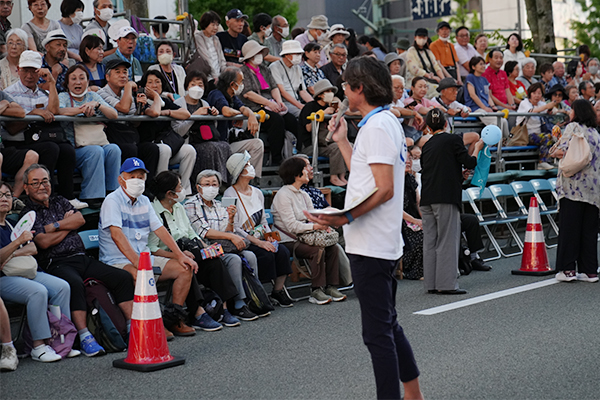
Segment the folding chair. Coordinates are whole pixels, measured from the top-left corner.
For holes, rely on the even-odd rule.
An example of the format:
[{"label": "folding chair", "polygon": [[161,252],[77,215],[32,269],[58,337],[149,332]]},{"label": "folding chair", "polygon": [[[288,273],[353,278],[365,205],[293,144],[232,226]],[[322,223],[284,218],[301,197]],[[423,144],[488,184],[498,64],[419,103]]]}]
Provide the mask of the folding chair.
[{"label": "folding chair", "polygon": [[471,197],[466,190],[462,190],[462,200],[463,204],[468,202],[479,221],[479,225],[483,228],[487,235],[489,240],[487,245],[485,251],[490,251],[490,243],[494,249],[497,255],[483,260],[488,261],[500,259],[502,255],[499,244],[494,237],[489,227],[494,225],[497,223],[493,220],[486,220],[482,215],[474,201],[471,198]]},{"label": "folding chair", "polygon": [[558,195],[556,191],[556,184],[557,178],[549,178],[548,181],[550,183],[551,187],[551,191],[556,201],[558,202]]},{"label": "folding chair", "polygon": [[[528,210],[520,196],[530,196],[532,195],[536,197],[540,211],[540,216],[546,216],[549,222],[549,226],[546,229],[545,237],[549,239],[555,239],[558,235],[558,226],[552,216],[558,212],[556,209],[552,210],[548,210],[548,209],[532,184],[527,181],[515,181],[510,184],[515,192],[515,199],[519,204],[521,212],[525,215],[528,215]],[[555,236],[550,237],[550,227],[554,230]],[[552,248],[557,246],[557,244],[550,245],[546,244],[546,248]]]},{"label": "folding chair", "polygon": [[[509,218],[502,207],[489,188],[486,187],[480,196],[480,189],[476,187],[466,189],[469,196],[471,206],[480,220],[480,225],[482,221],[489,223],[492,220],[494,228],[492,235],[497,247],[496,248],[501,255],[505,257],[517,256],[523,253],[523,244],[512,224],[512,223],[520,221],[518,217]],[[503,251],[499,245],[496,238],[493,234],[497,229],[497,227],[502,225],[506,226],[512,238],[520,251],[510,253]],[[492,216],[484,217],[476,206],[475,201],[492,203],[497,212]],[[510,248],[511,240],[509,237],[506,248]]]},{"label": "folding chair", "polygon": [[[518,204],[515,200],[515,192],[509,184],[490,185],[489,188],[492,194],[492,201],[497,210],[498,216],[506,221],[506,225],[513,239],[521,251],[519,254],[522,254],[523,246],[523,242],[517,232],[516,228],[513,224],[517,224],[522,221],[526,222],[528,216],[521,214]],[[509,211],[508,207],[511,201],[515,203],[514,211]],[[507,245],[510,246],[510,240]]]}]

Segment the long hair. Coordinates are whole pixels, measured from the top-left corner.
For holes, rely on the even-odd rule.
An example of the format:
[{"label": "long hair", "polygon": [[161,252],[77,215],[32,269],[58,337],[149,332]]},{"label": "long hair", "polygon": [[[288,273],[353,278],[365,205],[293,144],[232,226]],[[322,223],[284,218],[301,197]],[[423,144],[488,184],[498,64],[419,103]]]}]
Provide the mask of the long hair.
[{"label": "long hair", "polygon": [[579,100],[575,100],[571,106],[574,112],[574,117],[572,122],[576,122],[580,124],[580,125],[584,125],[590,128],[597,128],[597,119],[595,111],[589,101],[581,99],[577,99]]}]

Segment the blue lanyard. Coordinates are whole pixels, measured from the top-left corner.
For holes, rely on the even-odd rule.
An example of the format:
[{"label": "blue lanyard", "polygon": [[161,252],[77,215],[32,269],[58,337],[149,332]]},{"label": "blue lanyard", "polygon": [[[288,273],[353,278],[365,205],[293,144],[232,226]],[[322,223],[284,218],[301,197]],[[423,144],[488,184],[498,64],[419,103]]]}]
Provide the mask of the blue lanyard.
[{"label": "blue lanyard", "polygon": [[124,61],[126,61],[130,63],[130,67],[128,70],[129,79],[132,80],[133,80],[133,56],[130,57],[130,59],[128,59],[121,53],[119,49],[117,49],[116,52],[117,56],[123,60]]},{"label": "blue lanyard", "polygon": [[363,119],[356,125],[360,128],[367,123],[368,119],[372,117],[374,115],[382,111],[389,109],[389,106],[380,106],[374,109],[365,116],[364,115]]}]

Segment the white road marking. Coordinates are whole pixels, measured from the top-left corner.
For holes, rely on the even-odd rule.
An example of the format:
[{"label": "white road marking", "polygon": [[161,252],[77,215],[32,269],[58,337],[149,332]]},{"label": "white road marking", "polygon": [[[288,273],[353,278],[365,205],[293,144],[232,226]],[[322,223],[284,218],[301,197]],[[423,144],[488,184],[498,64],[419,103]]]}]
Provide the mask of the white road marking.
[{"label": "white road marking", "polygon": [[552,278],[547,280],[521,286],[496,292],[452,303],[415,312],[412,314],[423,315],[433,315],[480,303],[491,300],[539,288],[559,283],[555,278]]}]

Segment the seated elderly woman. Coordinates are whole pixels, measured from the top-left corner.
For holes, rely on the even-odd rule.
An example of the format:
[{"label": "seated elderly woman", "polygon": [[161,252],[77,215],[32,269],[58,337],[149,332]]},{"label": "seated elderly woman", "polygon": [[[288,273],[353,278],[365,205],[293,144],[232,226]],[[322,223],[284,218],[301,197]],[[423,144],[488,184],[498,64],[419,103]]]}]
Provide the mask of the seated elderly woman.
[{"label": "seated elderly woman", "polygon": [[261,190],[248,184],[255,176],[254,168],[250,163],[250,157],[249,152],[242,154],[237,153],[231,156],[227,163],[228,169],[232,177],[233,185],[225,191],[224,197],[238,198],[238,205],[244,210],[236,213],[234,224],[236,233],[250,241],[248,249],[256,255],[259,267],[259,279],[264,282],[273,280],[274,284],[271,296],[282,307],[290,307],[294,305],[284,288],[285,279],[291,272],[290,253],[286,247],[279,245],[278,241],[274,239],[269,226],[264,208],[264,197]]},{"label": "seated elderly woman", "polygon": [[[1,296],[3,300],[25,305],[27,309],[27,321],[33,341],[31,355],[33,360],[43,362],[52,362],[61,360],[61,356],[55,353],[53,348],[45,344],[45,340],[52,337],[50,326],[47,315],[48,305],[59,305],[61,313],[70,318],[70,286],[66,281],[41,271],[37,271],[37,262],[33,257],[37,252],[31,231],[25,231],[18,237],[11,241],[12,227],[6,219],[6,215],[12,208],[12,188],[6,183],[0,181],[0,261],[0,278]],[[16,359],[16,353],[13,346],[8,346],[3,343],[3,364],[5,351],[11,354],[11,359]],[[76,350],[71,350],[67,357],[74,357],[81,353]],[[23,265],[30,266],[29,271],[24,271]]]},{"label": "seated elderly woman", "polygon": [[[179,170],[186,195],[192,195],[190,180],[196,160],[196,151],[193,146],[186,144],[182,136],[173,130],[170,121],[154,121],[150,122],[142,122],[138,128],[141,142],[153,142],[158,145],[160,153],[156,174],[168,170],[169,165],[179,164]],[[149,105],[145,110],[145,115],[153,117],[166,116],[181,120],[187,120],[191,115],[187,110],[174,103],[166,94],[172,94],[172,90],[158,70],[148,70],[144,75],[139,86],[145,87]],[[153,98],[152,93],[159,95]]]},{"label": "seated elderly woman", "polygon": [[[198,282],[214,290],[223,301],[224,313],[221,321],[223,325],[231,327],[240,325],[239,320],[231,315],[227,308],[227,301],[234,298],[238,293],[236,288],[230,276],[219,258],[202,259],[200,248],[185,250],[181,245],[181,239],[198,240],[199,237],[192,227],[181,202],[186,197],[180,177],[176,173],[169,171],[163,171],[154,178],[153,192],[156,197],[152,204],[154,210],[174,239],[189,257],[195,260],[198,265],[198,270],[193,278],[186,303],[188,307],[188,313],[194,317],[191,326],[197,329],[208,331],[216,331],[221,329],[222,325],[209,316],[200,304],[203,299]],[[148,246],[153,255],[168,258],[174,258],[173,254],[154,232],[150,232]]]},{"label": "seated elderly woman", "polygon": [[[118,145],[109,142],[104,131],[104,125],[97,122],[60,122],[67,137],[74,146],[76,155],[76,166],[83,176],[80,198],[85,201],[93,208],[99,208],[107,193],[115,190],[119,187],[118,178],[121,161],[121,151]],[[89,117],[98,116],[103,116],[109,119],[116,119],[118,115],[117,111],[106,102],[100,95],[93,91],[88,91],[89,75],[84,65],[78,64],[70,67],[65,76],[65,83],[69,91],[60,93],[58,97],[60,105],[59,111],[60,115]]]},{"label": "seated elderly woman", "polygon": [[[218,171],[210,170],[204,170],[199,173],[196,180],[198,194],[185,203],[185,211],[193,229],[202,239],[224,244],[228,241],[235,246],[235,250],[228,250],[224,248],[226,252],[221,258],[224,263],[237,290],[238,294],[233,299],[233,309],[229,308],[234,316],[243,321],[250,321],[255,320],[259,317],[249,309],[244,300],[246,296],[242,281],[242,258],[246,260],[254,272],[258,271],[257,259],[253,252],[245,249],[248,245],[243,238],[234,232],[234,220],[237,209],[235,205],[231,205],[226,208],[222,206],[221,202],[215,199],[222,181],[221,175]],[[266,316],[271,313],[261,315]]]},{"label": "seated elderly woman", "polygon": [[339,283],[339,265],[338,246],[332,245],[324,248],[305,244],[298,240],[298,235],[317,230],[331,232],[330,228],[326,226],[309,222],[303,212],[314,209],[310,196],[300,188],[309,182],[309,175],[306,163],[301,157],[291,157],[283,162],[279,169],[279,173],[285,185],[278,191],[273,200],[272,211],[274,219],[274,227],[281,233],[281,242],[298,257],[308,260],[312,277],[310,302],[319,305],[326,304],[332,301],[342,301],[347,298],[336,287]]},{"label": "seated elderly woman", "polygon": [[15,28],[8,31],[5,36],[6,40],[6,55],[0,62],[0,89],[4,89],[13,84],[19,81],[18,66],[21,53],[27,49],[28,37],[26,32],[19,28]]}]

